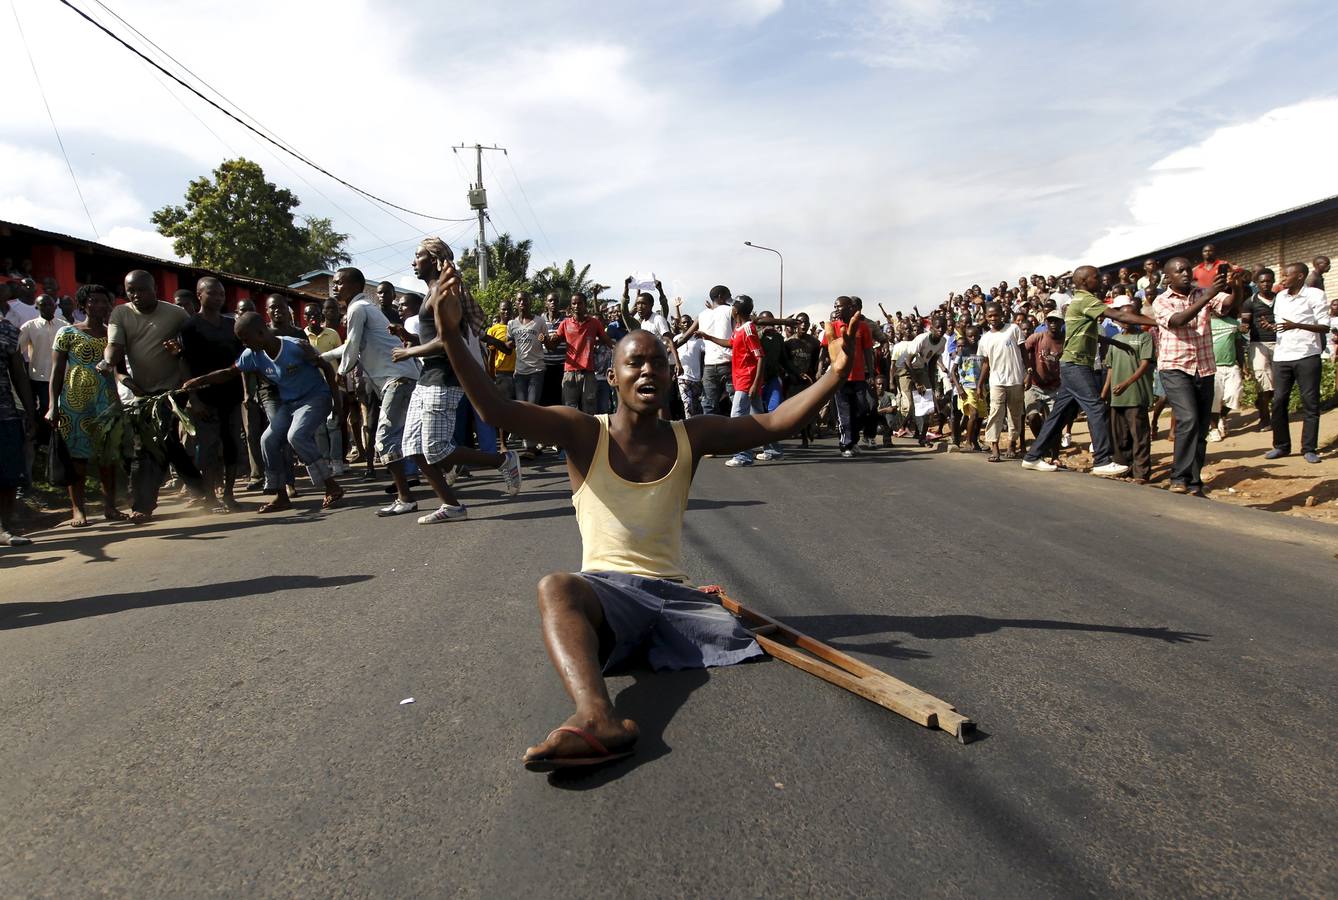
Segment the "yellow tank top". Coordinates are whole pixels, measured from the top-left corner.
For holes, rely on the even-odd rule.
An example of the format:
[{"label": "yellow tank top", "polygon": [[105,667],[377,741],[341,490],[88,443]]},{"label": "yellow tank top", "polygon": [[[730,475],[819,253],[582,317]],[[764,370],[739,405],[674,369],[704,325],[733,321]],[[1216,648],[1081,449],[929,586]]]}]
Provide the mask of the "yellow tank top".
[{"label": "yellow tank top", "polygon": [[601,427],[598,440],[585,481],[572,497],[582,540],[582,571],[622,572],[646,577],[680,581],[686,580],[681,561],[682,523],[692,479],[692,454],[683,421],[671,422],[677,444],[677,457],[671,470],[659,480],[643,483],[628,481],[614,472],[609,462],[608,414],[595,416]]}]

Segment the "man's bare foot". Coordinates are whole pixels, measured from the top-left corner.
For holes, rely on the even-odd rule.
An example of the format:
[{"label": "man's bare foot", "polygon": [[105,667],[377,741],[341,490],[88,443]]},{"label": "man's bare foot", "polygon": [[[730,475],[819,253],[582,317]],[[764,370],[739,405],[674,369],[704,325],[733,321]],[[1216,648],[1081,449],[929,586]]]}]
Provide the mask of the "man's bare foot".
[{"label": "man's bare foot", "polygon": [[260,513],[267,513],[287,510],[292,508],[292,504],[286,495],[280,495],[274,499],[260,506],[256,511]]},{"label": "man's bare foot", "polygon": [[[559,729],[552,732],[540,743],[527,749],[523,760],[527,765],[548,762],[578,764],[584,760],[592,763],[606,760],[606,756],[579,735]],[[596,740],[611,755],[625,755],[631,751],[639,735],[638,725],[631,719],[616,720],[610,717],[596,718],[579,714],[575,714],[563,723],[563,727],[578,729]]]},{"label": "man's bare foot", "polygon": [[325,498],[322,503],[322,509],[330,509],[337,505],[343,497],[345,493],[344,489],[336,483],[331,480],[327,480],[325,487]]},{"label": "man's bare foot", "polygon": [[124,513],[114,506],[104,506],[103,519],[109,522],[118,521],[124,521],[127,517]]},{"label": "man's bare foot", "polygon": [[221,499],[221,504],[226,512],[238,512],[242,510],[242,507],[235,497],[230,495],[226,495]]},{"label": "man's bare foot", "polygon": [[68,523],[71,528],[82,528],[90,526],[86,514],[81,511],[75,510],[71,518]]},{"label": "man's bare foot", "polygon": [[127,520],[133,524],[146,524],[152,521],[152,513],[136,511],[132,511]]}]

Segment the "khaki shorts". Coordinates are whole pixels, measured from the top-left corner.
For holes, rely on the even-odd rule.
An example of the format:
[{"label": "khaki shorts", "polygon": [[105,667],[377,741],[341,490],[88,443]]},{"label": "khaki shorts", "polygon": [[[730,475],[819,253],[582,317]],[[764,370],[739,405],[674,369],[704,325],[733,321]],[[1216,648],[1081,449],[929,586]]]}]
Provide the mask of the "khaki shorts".
[{"label": "khaki shorts", "polygon": [[1218,365],[1214,377],[1214,391],[1212,413],[1219,413],[1223,410],[1223,406],[1230,410],[1240,410],[1242,402],[1243,380],[1242,369],[1238,366],[1224,366]]},{"label": "khaki shorts", "polygon": [[1273,391],[1273,379],[1272,368],[1274,344],[1262,342],[1250,342],[1249,347],[1249,362],[1257,383],[1257,389],[1262,392]]}]

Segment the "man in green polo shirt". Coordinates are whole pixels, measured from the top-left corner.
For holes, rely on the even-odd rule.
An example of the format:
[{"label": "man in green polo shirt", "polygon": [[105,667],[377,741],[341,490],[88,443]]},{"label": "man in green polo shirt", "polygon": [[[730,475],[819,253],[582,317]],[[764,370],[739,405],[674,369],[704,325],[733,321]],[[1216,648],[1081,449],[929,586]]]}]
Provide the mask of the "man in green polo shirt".
[{"label": "man in green polo shirt", "polygon": [[1091,474],[1107,477],[1117,477],[1125,474],[1130,467],[1113,462],[1107,409],[1101,398],[1103,378],[1094,368],[1098,350],[1098,329],[1102,316],[1126,324],[1154,326],[1155,321],[1125,308],[1112,308],[1105,305],[1094,293],[1100,286],[1100,277],[1096,268],[1084,265],[1075,270],[1072,277],[1075,291],[1072,299],[1064,311],[1065,343],[1060,362],[1060,388],[1050,412],[1021,464],[1026,469],[1051,472],[1059,468],[1044,458],[1065,428],[1082,412],[1087,415],[1093,445],[1094,467]]}]

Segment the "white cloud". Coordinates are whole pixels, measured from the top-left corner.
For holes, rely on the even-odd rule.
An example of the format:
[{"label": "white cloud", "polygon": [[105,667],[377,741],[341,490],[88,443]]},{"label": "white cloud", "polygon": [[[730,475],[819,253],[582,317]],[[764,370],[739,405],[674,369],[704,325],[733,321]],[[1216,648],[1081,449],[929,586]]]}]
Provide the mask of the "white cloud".
[{"label": "white cloud", "polygon": [[835,0],[834,15],[839,27],[833,39],[845,45],[836,51],[836,56],[850,58],[874,68],[900,68],[942,70],[951,68],[974,52],[974,45],[966,36],[963,26],[991,19],[993,4],[980,0],[863,0],[857,3]]},{"label": "white cloud", "polygon": [[1338,194],[1338,171],[1332,164],[1332,148],[1338,141],[1338,98],[1328,98],[1277,108],[1253,120],[1220,128],[1200,142],[1171,153],[1151,166],[1128,200],[1129,219],[1110,227],[1092,242],[1082,257],[1099,265]]},{"label": "white cloud", "polygon": [[141,253],[165,259],[189,262],[189,259],[177,255],[173,249],[171,239],[155,231],[126,225],[117,225],[102,235],[101,243],[124,250]]}]

